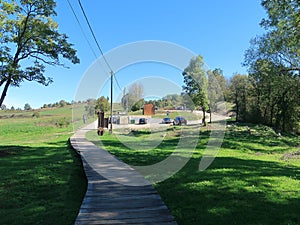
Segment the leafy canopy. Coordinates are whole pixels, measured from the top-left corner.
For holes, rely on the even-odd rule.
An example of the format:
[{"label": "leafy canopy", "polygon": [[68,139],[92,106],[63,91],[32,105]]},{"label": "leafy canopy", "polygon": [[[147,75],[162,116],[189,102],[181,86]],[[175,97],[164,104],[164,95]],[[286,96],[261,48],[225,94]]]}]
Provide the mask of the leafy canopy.
[{"label": "leafy canopy", "polygon": [[0,0],[0,64],[1,68],[0,79],[0,86],[5,85],[4,91],[1,98],[3,102],[7,89],[11,85],[18,86],[24,81],[35,81],[43,85],[47,85],[53,81],[51,78],[44,76],[45,68],[46,65],[59,66],[65,66],[61,61],[62,57],[74,63],[80,63],[76,55],[76,50],[72,48],[72,44],[68,43],[66,34],[59,33],[58,29],[58,25],[53,19],[56,15],[55,8],[56,4],[54,0],[26,0],[14,1],[16,0],[6,1]]},{"label": "leafy canopy", "polygon": [[266,29],[266,34],[255,38],[251,42],[251,47],[246,51],[245,60],[245,65],[249,67],[249,83],[247,104],[249,109],[246,113],[248,117],[257,122],[273,126],[283,131],[293,131],[300,132],[300,98],[299,94],[300,80],[300,0],[263,0],[262,5],[267,11],[268,17],[261,22],[261,26]]},{"label": "leafy canopy", "polygon": [[260,25],[268,31],[264,36],[254,38],[251,42],[251,48],[246,52],[245,65],[250,66],[257,60],[265,59],[269,60],[278,65],[282,65],[287,70],[299,75],[300,71],[300,0],[262,0],[262,6],[267,10],[268,18],[262,20]]},{"label": "leafy canopy", "polygon": [[202,107],[203,111],[208,109],[208,90],[207,92],[208,87],[207,72],[205,68],[205,65],[202,56],[198,56],[191,59],[189,64],[185,69],[183,73],[182,73],[184,77],[184,83],[183,90],[190,96],[196,107],[198,106]]}]

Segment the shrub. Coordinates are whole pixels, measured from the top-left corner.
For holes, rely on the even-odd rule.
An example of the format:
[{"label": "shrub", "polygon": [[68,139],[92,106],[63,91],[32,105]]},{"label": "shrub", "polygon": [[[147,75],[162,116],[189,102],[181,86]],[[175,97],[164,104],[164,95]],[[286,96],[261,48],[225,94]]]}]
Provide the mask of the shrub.
[{"label": "shrub", "polygon": [[64,118],[62,118],[58,120],[55,122],[55,126],[59,127],[62,128],[60,127],[65,127],[69,126],[71,122],[70,123],[70,119],[69,121],[65,116]]},{"label": "shrub", "polygon": [[34,112],[32,116],[34,118],[39,118],[40,116],[39,112]]}]

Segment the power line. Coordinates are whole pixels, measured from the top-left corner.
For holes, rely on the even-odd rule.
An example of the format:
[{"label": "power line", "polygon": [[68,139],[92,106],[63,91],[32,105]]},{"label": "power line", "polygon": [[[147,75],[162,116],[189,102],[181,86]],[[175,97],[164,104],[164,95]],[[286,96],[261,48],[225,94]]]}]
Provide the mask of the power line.
[{"label": "power line", "polygon": [[[113,71],[110,65],[105,57],[103,52],[98,42],[91,26],[89,22],[88,18],[80,1],[81,0],[78,0],[79,4],[85,18],[91,32],[94,39],[101,54],[104,59],[105,62],[109,69],[110,69],[112,73]],[[80,22],[78,17],[77,17],[76,13],[69,0],[67,0],[68,3],[75,18],[85,39],[87,42],[93,54],[96,59],[98,58],[91,44],[88,39]],[[114,78],[120,90],[122,90],[122,89],[119,84],[119,83],[115,76]]]},{"label": "power line", "polygon": [[118,88],[122,91],[122,89],[112,69],[105,56],[104,55],[104,54],[98,42],[94,32],[89,21],[84,9],[80,1],[81,0],[78,0],[80,7],[87,23],[94,39],[101,54],[104,60],[111,72],[113,72],[114,78],[117,84]]},{"label": "power line", "polygon": [[104,54],[99,44],[92,28],[89,22],[88,18],[82,5],[80,1],[81,0],[78,0],[78,2],[80,6],[82,12],[88,25],[88,26],[93,37],[95,42],[96,43],[99,50],[105,62],[110,70],[112,74],[113,77],[113,73],[114,74],[112,69],[105,56],[104,55]]},{"label": "power line", "polygon": [[[80,1],[81,0],[78,0],[79,5],[87,23],[91,33],[98,48],[106,64],[110,70],[111,76],[110,74],[111,82],[111,100],[110,111],[111,117],[110,130],[110,134],[112,134],[113,130],[113,110],[113,83],[114,77],[116,81],[116,79],[114,75],[114,73],[103,52],[98,42],[94,32],[89,22],[88,18],[82,5]],[[118,86],[120,85],[117,82]]]},{"label": "power line", "polygon": [[93,30],[90,23],[86,13],[85,12],[85,11],[82,4],[81,4],[80,0],[78,0],[78,2],[80,6],[82,12],[84,16],[89,28],[94,39],[101,54],[106,64],[110,70],[113,74],[111,75],[113,75],[118,87],[120,90],[121,92],[122,90],[122,89],[112,69],[105,56],[104,55],[104,54],[101,48]]},{"label": "power line", "polygon": [[96,59],[98,58],[94,50],[91,45],[91,44],[88,39],[80,22],[74,10],[74,9],[71,4],[69,0],[67,0],[68,3],[70,7],[72,12],[73,12],[73,16],[74,15],[77,22],[83,35],[89,46],[89,47],[93,54]]},{"label": "power line", "polygon": [[114,76],[115,80],[119,89],[120,89],[121,92],[122,90],[122,89],[117,79],[116,78],[115,74]]}]

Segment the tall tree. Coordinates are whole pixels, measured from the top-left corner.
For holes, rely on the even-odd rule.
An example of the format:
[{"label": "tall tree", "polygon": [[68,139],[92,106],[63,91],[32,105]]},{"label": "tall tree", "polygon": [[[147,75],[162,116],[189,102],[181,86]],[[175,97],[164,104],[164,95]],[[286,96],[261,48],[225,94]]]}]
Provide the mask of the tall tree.
[{"label": "tall tree", "polygon": [[284,0],[280,1],[276,0],[263,0],[262,5],[265,9],[268,15],[267,19],[263,19],[260,24],[267,32],[266,34],[257,37],[251,40],[251,47],[246,51],[245,60],[245,65],[250,66],[258,60],[265,59],[273,62],[274,64],[282,66],[282,70],[290,71],[295,75],[299,76],[300,72],[300,0]]},{"label": "tall tree", "polygon": [[224,102],[224,98],[226,87],[226,80],[224,76],[223,75],[223,71],[220,69],[215,69],[212,71],[208,70],[208,94],[210,118],[210,122],[211,122],[212,116],[212,112],[216,112],[217,111],[217,107],[219,102]]},{"label": "tall tree", "polygon": [[245,58],[245,64],[249,69],[250,96],[254,111],[250,114],[259,118],[259,122],[274,126],[282,131],[289,130],[300,129],[299,121],[300,117],[299,89],[300,85],[300,1],[296,0],[263,0],[262,5],[267,11],[268,17],[261,22],[261,26],[266,29],[267,33],[250,41],[252,46],[246,51]]},{"label": "tall tree", "polygon": [[197,107],[201,107],[203,114],[202,122],[205,127],[206,125],[206,117],[205,113],[208,109],[208,89],[207,70],[205,69],[205,65],[203,59],[203,57],[199,55],[199,56],[195,57],[191,59],[189,64],[185,69],[182,74],[184,77],[184,81],[185,85],[183,86],[183,90],[190,96],[193,101],[194,105]]},{"label": "tall tree", "polygon": [[103,112],[105,112],[109,111],[110,107],[110,103],[108,102],[107,98],[106,98],[103,96],[100,97],[100,98],[96,100],[95,105],[95,110],[99,110]]},{"label": "tall tree", "polygon": [[235,74],[230,80],[228,89],[229,89],[228,95],[229,101],[234,103],[235,105],[236,121],[245,121],[246,119],[246,115],[247,103],[246,105],[247,93],[246,91],[247,87],[247,82],[248,78],[247,75],[245,75]]},{"label": "tall tree", "polygon": [[132,108],[135,104],[136,103],[143,99],[143,93],[144,89],[142,84],[140,83],[133,83],[129,88],[128,93],[124,94],[121,101],[124,108],[128,111],[128,110],[132,110]]},{"label": "tall tree", "polygon": [[299,121],[300,97],[299,89],[300,85],[300,80],[284,67],[283,66],[279,66],[268,60],[258,60],[251,68],[251,72],[249,76],[249,82],[250,86],[249,93],[251,99],[250,104],[252,110],[250,116],[255,119],[254,122],[258,122],[275,127],[284,131],[287,130],[292,130],[294,125]]},{"label": "tall tree", "polygon": [[73,64],[80,62],[76,55],[76,50],[72,49],[72,44],[68,43],[66,35],[58,33],[58,24],[53,21],[52,17],[56,16],[55,8],[56,4],[54,0],[34,0],[6,1],[0,0],[0,61],[1,65],[0,82],[0,87],[3,86],[3,90],[0,99],[0,105],[2,105],[7,93],[9,86],[19,86],[24,81],[35,81],[45,86],[53,82],[52,78],[45,77],[45,65],[60,66],[64,66],[60,59],[63,58],[70,60]]},{"label": "tall tree", "polygon": [[28,104],[30,103],[26,103],[24,106],[24,110],[31,110],[32,109],[30,105]]}]

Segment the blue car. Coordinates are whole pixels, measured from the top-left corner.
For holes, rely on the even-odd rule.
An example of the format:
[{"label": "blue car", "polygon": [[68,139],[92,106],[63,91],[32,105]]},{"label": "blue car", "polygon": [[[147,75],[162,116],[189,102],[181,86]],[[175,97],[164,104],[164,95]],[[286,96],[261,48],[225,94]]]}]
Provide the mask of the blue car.
[{"label": "blue car", "polygon": [[173,125],[187,125],[187,121],[184,117],[180,116],[179,116],[175,118],[173,122]]},{"label": "blue car", "polygon": [[172,120],[168,117],[164,118],[163,117],[162,123],[165,124],[171,124],[172,122]]}]

